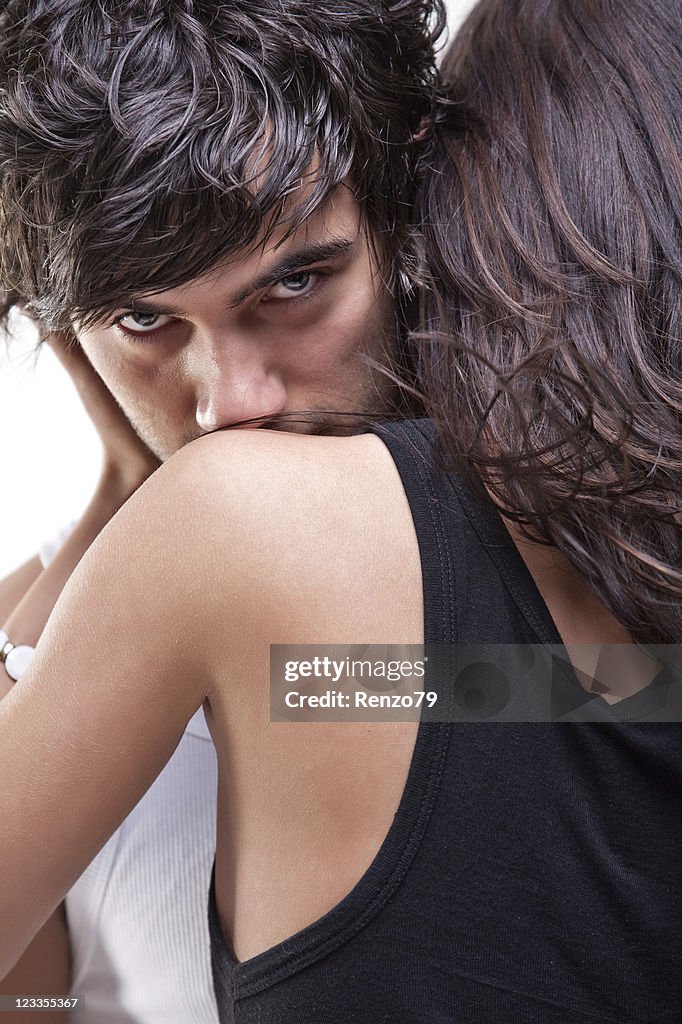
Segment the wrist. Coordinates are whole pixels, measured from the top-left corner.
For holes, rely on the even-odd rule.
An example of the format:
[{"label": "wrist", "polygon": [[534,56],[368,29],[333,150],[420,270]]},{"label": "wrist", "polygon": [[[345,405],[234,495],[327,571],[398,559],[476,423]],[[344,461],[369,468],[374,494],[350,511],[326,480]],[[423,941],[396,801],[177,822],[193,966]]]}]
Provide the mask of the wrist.
[{"label": "wrist", "polygon": [[34,648],[27,645],[15,645],[4,631],[0,630],[0,664],[4,665],[5,670],[10,679],[14,682],[18,681],[28,666],[34,653]]}]

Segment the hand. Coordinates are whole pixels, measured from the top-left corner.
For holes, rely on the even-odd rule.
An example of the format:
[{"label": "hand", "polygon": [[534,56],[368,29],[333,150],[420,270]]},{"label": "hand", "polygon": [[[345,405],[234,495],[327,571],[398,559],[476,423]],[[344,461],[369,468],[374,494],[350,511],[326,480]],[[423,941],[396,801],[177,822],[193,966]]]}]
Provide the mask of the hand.
[{"label": "hand", "polygon": [[43,340],[48,344],[73,381],[82,403],[102,442],[104,449],[103,479],[121,484],[126,492],[131,493],[160,466],[160,462],[147,447],[136,432],[107,387],[92,366],[76,337],[70,331],[48,333]]}]

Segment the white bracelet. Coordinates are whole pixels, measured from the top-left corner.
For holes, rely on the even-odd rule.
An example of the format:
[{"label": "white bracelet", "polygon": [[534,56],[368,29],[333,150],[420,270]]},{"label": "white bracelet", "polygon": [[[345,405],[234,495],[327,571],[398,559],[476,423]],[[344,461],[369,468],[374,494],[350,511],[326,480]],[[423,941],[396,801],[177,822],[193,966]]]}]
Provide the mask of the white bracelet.
[{"label": "white bracelet", "polygon": [[34,648],[27,645],[23,645],[15,646],[9,639],[6,633],[0,630],[0,663],[4,664],[6,672],[15,682],[19,680],[28,666],[34,653]]}]

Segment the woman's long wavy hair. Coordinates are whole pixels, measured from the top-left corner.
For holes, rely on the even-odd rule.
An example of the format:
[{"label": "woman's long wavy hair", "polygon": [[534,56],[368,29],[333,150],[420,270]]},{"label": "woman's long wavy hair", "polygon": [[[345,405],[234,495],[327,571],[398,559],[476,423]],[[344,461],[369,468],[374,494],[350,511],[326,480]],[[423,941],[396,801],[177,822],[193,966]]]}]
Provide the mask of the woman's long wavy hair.
[{"label": "woman's long wavy hair", "polygon": [[600,599],[638,642],[682,643],[682,21],[679,0],[481,0],[463,27],[442,64],[445,97],[419,201],[418,220],[432,280],[423,294],[423,329],[416,337],[428,410],[435,420],[450,464],[483,482],[506,516],[520,524],[528,536],[558,546]]}]

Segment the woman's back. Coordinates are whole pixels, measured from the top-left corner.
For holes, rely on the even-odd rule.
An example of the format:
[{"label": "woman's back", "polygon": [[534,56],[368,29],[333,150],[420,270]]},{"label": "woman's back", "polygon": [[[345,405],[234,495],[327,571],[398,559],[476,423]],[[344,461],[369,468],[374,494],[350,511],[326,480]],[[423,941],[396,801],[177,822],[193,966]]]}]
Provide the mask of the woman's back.
[{"label": "woman's back", "polygon": [[[661,693],[654,687],[612,707],[601,696],[584,692],[570,671],[553,669],[551,657],[534,675],[546,689],[545,721],[523,721],[523,679],[510,676],[505,683],[491,666],[473,686],[466,667],[450,662],[435,684],[427,673],[423,689],[435,686],[449,710],[417,724],[333,722],[323,709],[303,721],[269,722],[266,640],[259,632],[237,687],[233,676],[212,701],[218,757],[230,768],[222,777],[218,850],[211,912],[214,972],[223,1020],[253,1022],[478,1020],[674,1022],[681,993],[677,972],[682,949],[676,930],[680,910],[675,848],[680,840],[679,802],[682,795],[678,726],[659,723]],[[350,545],[339,551],[333,531],[334,504],[315,485],[316,521],[331,523],[327,540],[312,541],[313,561],[293,571],[304,593],[292,592],[283,622],[266,627],[273,642],[453,645],[448,650],[471,663],[467,650],[518,644],[529,675],[540,645],[562,648],[556,625],[494,508],[474,497],[462,482],[433,467],[432,428],[426,422],[389,425],[378,432],[386,441],[400,473],[411,511],[407,510],[394,469],[374,437],[346,440],[337,445],[338,461],[325,461],[331,480],[345,492],[339,503]],[[325,622],[325,606],[332,601],[341,618]],[[476,690],[482,704],[467,708],[467,691]],[[328,547],[330,559],[313,550],[318,541]]]}]

